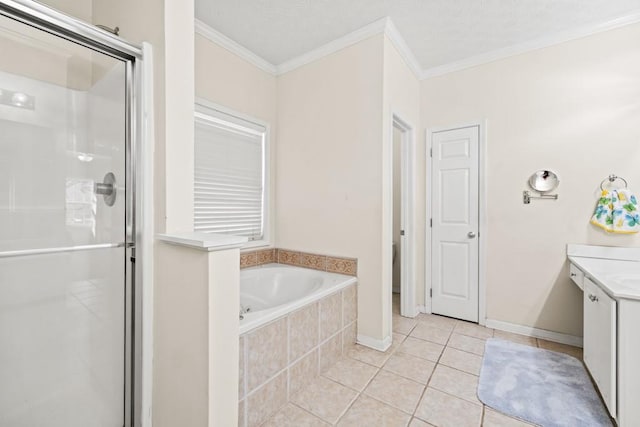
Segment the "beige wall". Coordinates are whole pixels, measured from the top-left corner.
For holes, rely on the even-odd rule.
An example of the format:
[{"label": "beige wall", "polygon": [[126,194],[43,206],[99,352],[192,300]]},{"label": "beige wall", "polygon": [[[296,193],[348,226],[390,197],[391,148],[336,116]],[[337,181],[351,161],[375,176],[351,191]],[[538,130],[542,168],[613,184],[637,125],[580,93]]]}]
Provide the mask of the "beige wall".
[{"label": "beige wall", "polygon": [[[639,236],[608,236],[587,223],[594,209],[600,181],[612,173],[625,177],[636,192],[640,186],[640,25],[633,25],[428,80],[422,82],[422,119],[425,127],[454,126],[477,119],[487,119],[487,197],[488,213],[487,318],[579,336],[582,336],[582,293],[569,281],[565,253],[566,243],[581,243],[623,246],[640,246]],[[528,176],[541,167],[557,171],[561,179],[558,202],[533,200],[529,206],[522,203],[522,191],[526,189]]]},{"label": "beige wall", "polygon": [[381,267],[382,255],[382,237],[380,232],[382,225],[382,135],[383,35],[378,35],[278,77],[278,133],[276,189],[277,193],[276,216],[277,247],[358,258],[359,293],[358,310],[358,334],[381,340],[390,334],[383,315],[384,300],[390,300],[390,295],[383,295]]},{"label": "beige wall", "polygon": [[[382,277],[390,282],[392,275],[390,267],[392,263],[391,247],[392,221],[388,216],[392,211],[388,208],[392,202],[391,195],[391,171],[389,170],[393,156],[391,148],[392,128],[392,115],[395,114],[412,128],[409,132],[411,141],[410,168],[415,186],[409,189],[410,198],[414,201],[413,210],[408,214],[409,222],[405,225],[407,236],[412,236],[413,246],[404,256],[412,256],[409,264],[414,266],[408,273],[408,278],[416,287],[416,305],[423,305],[424,275],[424,196],[424,186],[423,169],[418,166],[423,164],[424,154],[423,133],[419,132],[420,128],[420,82],[408,67],[390,40],[385,35],[384,40],[384,83],[383,92],[384,96],[383,133],[385,140],[383,147],[382,182],[378,184],[383,191],[383,199],[380,208],[384,216],[381,227],[383,239],[383,265]],[[384,285],[385,301],[389,301],[390,287]],[[385,305],[384,309],[389,317],[388,321],[390,326],[391,307]]]}]

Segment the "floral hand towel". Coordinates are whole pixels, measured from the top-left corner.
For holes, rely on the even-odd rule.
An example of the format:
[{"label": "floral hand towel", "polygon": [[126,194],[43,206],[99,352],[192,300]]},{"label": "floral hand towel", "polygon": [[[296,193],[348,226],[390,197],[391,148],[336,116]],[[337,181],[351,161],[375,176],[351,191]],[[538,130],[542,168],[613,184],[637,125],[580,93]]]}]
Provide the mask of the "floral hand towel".
[{"label": "floral hand towel", "polygon": [[636,233],[640,231],[640,215],[636,196],[626,189],[619,189],[617,190],[603,190],[594,214],[590,222],[594,225],[599,227],[609,232],[627,234]]}]

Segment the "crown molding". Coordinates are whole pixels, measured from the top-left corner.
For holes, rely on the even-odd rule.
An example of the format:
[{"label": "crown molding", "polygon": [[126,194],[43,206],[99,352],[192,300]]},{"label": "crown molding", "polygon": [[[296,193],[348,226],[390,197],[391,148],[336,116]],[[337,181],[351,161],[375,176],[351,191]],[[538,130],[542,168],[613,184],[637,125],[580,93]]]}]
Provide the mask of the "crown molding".
[{"label": "crown molding", "polygon": [[387,19],[384,31],[385,33],[407,65],[417,78],[420,79],[422,75],[423,71],[417,59],[398,30],[391,19],[387,17]]},{"label": "crown molding", "polygon": [[277,73],[277,67],[251,51],[196,18],[195,23],[195,33],[200,35],[217,44],[264,71],[275,76]]},{"label": "crown molding", "polygon": [[277,75],[286,73],[327,56],[350,46],[373,36],[384,32],[391,18],[385,17],[369,24],[304,54],[287,61],[277,66]]},{"label": "crown molding", "polygon": [[617,18],[600,24],[590,25],[540,38],[527,42],[492,51],[427,69],[422,69],[417,59],[392,21],[389,17],[382,18],[313,50],[278,65],[273,64],[199,20],[195,19],[195,32],[226,49],[266,72],[275,76],[281,75],[313,62],[373,36],[384,32],[412,72],[421,80],[463,70],[551,46],[640,22],[640,9],[623,17]]},{"label": "crown molding", "polygon": [[573,40],[582,38],[599,33],[615,29],[640,22],[640,9],[628,15],[598,24],[585,26],[572,30],[566,31],[552,35],[543,37],[527,42],[477,55],[461,60],[426,69],[421,74],[421,79],[431,78],[500,60],[532,51],[556,45]]}]

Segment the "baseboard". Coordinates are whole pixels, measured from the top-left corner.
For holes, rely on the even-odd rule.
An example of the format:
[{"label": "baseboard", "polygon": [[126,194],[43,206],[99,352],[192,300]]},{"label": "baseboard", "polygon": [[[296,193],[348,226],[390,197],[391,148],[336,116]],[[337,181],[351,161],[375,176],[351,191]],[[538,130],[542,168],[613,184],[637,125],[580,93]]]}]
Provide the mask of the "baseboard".
[{"label": "baseboard", "polygon": [[583,338],[576,336],[546,330],[507,322],[489,319],[486,319],[486,327],[508,332],[544,339],[546,340],[578,347],[583,347]]},{"label": "baseboard", "polygon": [[427,309],[428,308],[424,305],[418,305],[416,308],[419,313],[430,314],[431,314],[431,311]]},{"label": "baseboard", "polygon": [[381,340],[375,339],[371,337],[359,334],[357,336],[357,343],[364,346],[380,351],[384,352],[391,346],[392,342],[392,336],[388,336]]}]

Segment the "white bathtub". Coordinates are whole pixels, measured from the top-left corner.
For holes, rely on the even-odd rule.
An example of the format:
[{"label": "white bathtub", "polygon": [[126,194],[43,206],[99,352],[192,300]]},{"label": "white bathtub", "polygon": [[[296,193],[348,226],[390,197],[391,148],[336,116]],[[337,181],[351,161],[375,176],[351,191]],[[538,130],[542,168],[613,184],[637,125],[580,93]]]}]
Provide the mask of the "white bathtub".
[{"label": "white bathtub", "polygon": [[241,309],[250,310],[242,314],[239,331],[241,335],[277,318],[344,288],[356,282],[357,278],[355,277],[279,264],[268,264],[263,266],[242,269],[240,273],[240,299]]}]

